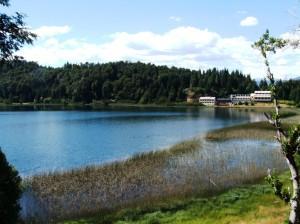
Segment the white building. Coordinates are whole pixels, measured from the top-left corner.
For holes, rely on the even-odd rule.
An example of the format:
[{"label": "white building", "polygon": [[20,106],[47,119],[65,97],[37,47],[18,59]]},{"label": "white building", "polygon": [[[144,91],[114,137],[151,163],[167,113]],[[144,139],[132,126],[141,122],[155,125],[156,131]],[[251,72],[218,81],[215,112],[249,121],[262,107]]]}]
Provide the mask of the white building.
[{"label": "white building", "polygon": [[214,106],[216,103],[216,97],[200,97],[199,99],[199,103],[202,103],[203,105],[210,106]]},{"label": "white building", "polygon": [[272,100],[272,96],[271,91],[255,91],[255,92],[251,94],[251,97],[252,101],[259,102],[271,102]]},{"label": "white building", "polygon": [[248,102],[249,103],[251,102],[251,98],[250,94],[231,94],[230,97],[232,103],[235,104],[240,103],[244,103]]}]

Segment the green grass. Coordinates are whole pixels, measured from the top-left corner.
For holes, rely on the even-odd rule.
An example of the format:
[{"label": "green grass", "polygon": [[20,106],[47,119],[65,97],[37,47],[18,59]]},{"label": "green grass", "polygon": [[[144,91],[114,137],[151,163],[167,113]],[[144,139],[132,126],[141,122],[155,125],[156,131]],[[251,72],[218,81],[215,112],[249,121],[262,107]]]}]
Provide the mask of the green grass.
[{"label": "green grass", "polygon": [[[208,224],[218,223],[222,224],[237,223],[268,223],[276,224],[282,223],[286,220],[288,213],[288,205],[283,202],[275,196],[271,187],[263,181],[259,184],[232,189],[220,194],[216,196],[204,198],[196,197],[189,199],[176,200],[172,202],[160,203],[153,207],[149,207],[120,210],[112,213],[106,213],[90,218],[73,221],[65,221],[64,224],[94,224],[98,223],[137,224],[157,224],[164,223],[187,224],[199,223]],[[288,183],[288,173],[285,173],[279,177],[286,183]]]}]

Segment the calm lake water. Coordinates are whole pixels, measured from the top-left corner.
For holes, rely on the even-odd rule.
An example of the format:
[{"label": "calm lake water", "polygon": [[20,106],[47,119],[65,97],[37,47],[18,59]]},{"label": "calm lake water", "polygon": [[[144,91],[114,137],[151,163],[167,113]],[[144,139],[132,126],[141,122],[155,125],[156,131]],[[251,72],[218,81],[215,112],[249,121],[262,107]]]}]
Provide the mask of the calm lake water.
[{"label": "calm lake water", "polygon": [[11,163],[19,170],[22,175],[30,175],[42,172],[60,170],[79,167],[84,165],[99,164],[126,158],[140,152],[146,152],[155,149],[160,149],[211,130],[240,123],[252,122],[264,119],[262,114],[248,110],[213,108],[206,108],[187,108],[181,109],[167,108],[147,109],[143,108],[125,109],[110,108],[95,110],[74,110],[56,111],[50,110],[0,111],[0,145]]}]

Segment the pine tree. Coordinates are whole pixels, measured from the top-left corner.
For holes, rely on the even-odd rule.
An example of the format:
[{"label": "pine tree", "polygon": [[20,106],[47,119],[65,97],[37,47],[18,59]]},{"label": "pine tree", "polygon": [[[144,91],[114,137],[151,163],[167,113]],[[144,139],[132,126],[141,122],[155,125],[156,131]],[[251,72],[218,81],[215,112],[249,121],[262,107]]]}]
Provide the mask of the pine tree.
[{"label": "pine tree", "polygon": [[0,224],[13,224],[17,222],[19,215],[20,210],[19,199],[22,193],[21,188],[21,179],[17,170],[13,166],[9,164],[4,153],[0,150]]}]

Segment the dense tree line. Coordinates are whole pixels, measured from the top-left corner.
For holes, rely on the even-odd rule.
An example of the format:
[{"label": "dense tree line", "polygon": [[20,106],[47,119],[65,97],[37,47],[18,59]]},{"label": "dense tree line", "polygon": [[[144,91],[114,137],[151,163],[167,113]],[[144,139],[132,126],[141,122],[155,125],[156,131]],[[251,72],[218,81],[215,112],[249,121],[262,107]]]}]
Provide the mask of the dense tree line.
[{"label": "dense tree line", "polygon": [[[300,80],[290,80],[286,81],[278,80],[277,82],[276,80],[277,91],[277,95],[279,99],[286,100],[294,101],[295,103],[299,105],[300,103]],[[259,84],[259,88],[262,90],[265,90],[269,88],[268,86],[268,82],[265,80],[261,80]]]},{"label": "dense tree line", "polygon": [[[19,61],[11,63],[2,63],[0,66],[0,99],[4,102],[34,102],[39,103],[56,102],[60,103],[65,102],[78,102],[89,103],[94,100],[98,101],[103,100],[114,100],[122,102],[141,103],[156,103],[179,102],[185,101],[187,96],[188,90],[192,90],[197,95],[207,95],[219,97],[226,97],[231,94],[240,93],[250,93],[258,89],[264,90],[268,90],[268,83],[264,80],[260,81],[259,85],[247,75],[245,75],[238,71],[219,70],[215,68],[203,71],[199,70],[198,71],[174,67],[170,68],[166,66],[157,66],[152,64],[123,62],[119,62],[100,64],[84,63],[86,64],[66,64],[62,67],[56,68],[41,66],[33,62]],[[282,81],[277,81],[279,99],[292,100],[299,104],[300,102],[300,81],[296,80]]]},{"label": "dense tree line", "polygon": [[289,80],[289,81],[282,82],[284,81],[278,81],[277,83],[278,95],[280,99],[291,100],[298,104],[299,106],[300,102],[300,80]]},{"label": "dense tree line", "polygon": [[0,100],[11,102],[60,102],[64,101],[69,102],[81,102],[88,103],[94,100],[113,100],[137,103],[156,103],[175,102],[186,101],[187,89],[192,89],[199,95],[210,95],[220,97],[225,97],[232,93],[249,93],[257,89],[257,85],[254,80],[238,71],[234,71],[211,69],[204,71],[196,71],[187,69],[140,63],[120,62],[101,64],[66,64],[61,68],[44,67],[32,62],[19,61],[12,63],[0,65]]}]

